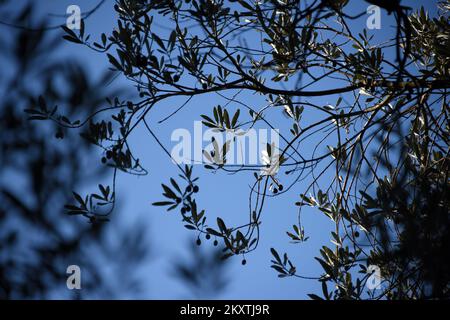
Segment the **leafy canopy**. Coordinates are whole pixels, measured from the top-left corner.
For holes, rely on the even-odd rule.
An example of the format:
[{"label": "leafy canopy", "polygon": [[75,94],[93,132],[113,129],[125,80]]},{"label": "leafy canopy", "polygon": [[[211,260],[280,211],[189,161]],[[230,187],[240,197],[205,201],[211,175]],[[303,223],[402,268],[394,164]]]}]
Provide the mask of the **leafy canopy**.
[{"label": "leafy canopy", "polygon": [[[248,130],[258,124],[270,128],[278,113],[285,116],[280,135],[282,144],[277,151],[268,145],[266,152],[280,166],[280,170],[269,174],[261,174],[262,165],[227,165],[227,145],[214,147],[221,161],[205,166],[206,170],[246,174],[251,180],[249,203],[241,208],[248,212],[248,221],[238,226],[228,225],[225,216],[209,222],[207,209],[201,209],[195,198],[199,188],[191,166],[178,166],[181,178],[162,185],[164,200],[153,203],[179,212],[185,226],[200,235],[223,240],[225,257],[249,253],[258,247],[264,204],[291,189],[298,190],[299,198],[292,201],[298,208],[298,222],[287,233],[290,240],[300,244],[307,240],[301,221],[301,209],[306,205],[316,207],[334,223],[336,229],[331,233],[332,247],[324,246],[316,259],[324,270],[321,274],[311,277],[301,274],[286,254],[280,255],[274,248],[272,266],[282,277],[314,278],[322,282],[324,298],[394,298],[449,297],[449,269],[444,252],[449,243],[448,166],[448,105],[450,28],[448,18],[449,2],[439,3],[439,15],[433,18],[422,9],[414,10],[401,6],[400,1],[366,1],[384,8],[395,23],[393,29],[384,21],[382,27],[387,38],[381,40],[365,28],[366,11],[356,15],[349,10],[348,1],[251,0],[157,0],[139,1],[119,0],[114,7],[119,16],[116,29],[92,43],[83,26],[79,33],[66,28],[66,39],[105,53],[113,69],[125,76],[137,88],[139,101],[108,100],[108,105],[83,120],[71,120],[51,113],[41,107],[34,115],[54,120],[64,127],[85,129],[83,136],[105,151],[103,161],[114,170],[112,187],[86,197],[76,196],[76,204],[69,207],[70,213],[81,214],[91,219],[104,218],[111,211],[99,213],[98,206],[114,204],[115,179],[117,170],[140,176],[147,173],[129,147],[128,140],[137,127],[143,126],[168,155],[149,120],[149,112],[162,102],[174,98],[185,98],[184,102],[173,114],[189,107],[191,97],[213,93],[227,102],[224,106],[211,106],[212,111],[202,115],[204,125],[219,130]],[[383,277],[381,291],[363,290],[371,275],[366,272],[369,264],[380,266]],[[248,94],[257,97],[250,104]],[[324,105],[325,99],[336,103]],[[332,284],[333,291],[328,291],[328,284]]]}]

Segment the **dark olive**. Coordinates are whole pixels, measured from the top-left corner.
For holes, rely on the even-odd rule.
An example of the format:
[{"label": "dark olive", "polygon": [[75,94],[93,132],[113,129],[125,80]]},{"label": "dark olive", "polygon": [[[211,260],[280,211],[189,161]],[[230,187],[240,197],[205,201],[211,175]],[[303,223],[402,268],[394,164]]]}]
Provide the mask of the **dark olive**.
[{"label": "dark olive", "polygon": [[106,153],[106,155],[107,159],[111,159],[112,157],[112,152],[108,150]]},{"label": "dark olive", "polygon": [[279,191],[282,191],[284,187],[282,187],[284,186],[280,184],[278,187]]},{"label": "dark olive", "polygon": [[208,240],[211,238],[210,234],[206,234],[205,238]]},{"label": "dark olive", "polygon": [[104,157],[103,158],[102,156],[101,161],[104,165],[107,161],[108,160]]},{"label": "dark olive", "polygon": [[202,87],[205,91],[207,89],[207,85],[208,84],[204,83],[203,82]]},{"label": "dark olive", "polygon": [[216,240],[214,240],[213,245],[216,246],[218,245],[218,241]]},{"label": "dark olive", "polygon": [[191,192],[192,191],[192,187],[191,186],[187,186],[186,188],[186,192]]},{"label": "dark olive", "polygon": [[144,55],[139,55],[136,59],[136,63],[138,67],[143,67],[147,66],[148,62],[148,61],[147,57],[143,56]]},{"label": "dark olive", "polygon": [[196,193],[199,191],[199,187],[198,186],[194,186],[193,188],[193,192]]},{"label": "dark olive", "polygon": [[243,259],[241,263],[242,265],[246,265],[247,262],[246,259]]},{"label": "dark olive", "polygon": [[201,245],[201,241],[199,237],[196,242],[196,243],[199,247]]}]

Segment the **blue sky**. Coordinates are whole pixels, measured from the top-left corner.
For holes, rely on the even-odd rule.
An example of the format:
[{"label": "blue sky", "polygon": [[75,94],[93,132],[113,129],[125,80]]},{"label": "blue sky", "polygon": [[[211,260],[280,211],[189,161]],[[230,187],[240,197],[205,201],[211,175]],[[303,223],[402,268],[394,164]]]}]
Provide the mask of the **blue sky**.
[{"label": "blue sky", "polygon": [[[117,193],[120,210],[111,216],[111,219],[119,219],[125,225],[143,222],[150,222],[148,232],[154,257],[150,263],[137,271],[141,274],[146,290],[140,297],[163,299],[189,298],[189,294],[179,281],[172,278],[170,274],[171,263],[175,258],[188,256],[189,243],[196,236],[184,227],[177,212],[166,213],[163,208],[150,206],[152,202],[162,200],[160,184],[168,181],[169,177],[177,175],[176,168],[142,126],[134,132],[130,142],[136,154],[149,172],[148,176],[138,177],[119,173],[117,184]],[[259,248],[246,257],[248,265],[242,266],[239,258],[234,258],[229,265],[228,275],[232,280],[229,287],[219,298],[230,299],[305,299],[307,293],[321,293],[320,285],[315,280],[279,279],[270,266],[270,248],[274,247],[280,252],[287,252],[300,274],[308,276],[318,276],[321,268],[314,258],[323,244],[329,244],[329,231],[332,226],[331,222],[318,211],[308,208],[303,211],[302,221],[309,240],[302,244],[290,244],[286,233],[297,220],[297,208],[294,204],[303,190],[301,183],[281,196],[269,200],[265,208]],[[208,220],[213,221],[218,214],[228,221],[238,223],[247,219],[246,209],[251,174],[226,175],[222,173],[210,174],[201,166],[194,166],[194,173],[200,177],[200,192],[196,200],[202,208],[206,208],[211,216]],[[200,119],[200,114],[211,114],[212,107],[219,103],[217,96],[209,95],[194,98],[187,108],[162,124],[156,123],[178,107],[180,102],[174,100],[161,103],[149,116],[149,120],[156,133],[166,146],[173,146],[170,137],[173,130],[179,128],[193,129],[193,122]],[[66,43],[58,53],[67,57],[73,57],[84,62],[92,77],[97,77],[109,64],[105,56],[79,45]],[[35,3],[40,16],[49,18],[48,25],[59,24],[64,20],[47,14],[64,14],[68,5],[78,4],[83,12],[89,10],[98,2],[90,0],[41,0]],[[116,18],[112,0],[107,0],[105,4],[86,21],[86,31],[94,39],[99,39],[101,32],[109,33],[114,29]],[[393,20],[382,12],[382,30],[369,30],[368,34],[375,34],[377,39],[382,39],[393,35]],[[431,9],[435,7],[435,1],[412,1],[401,1],[406,5],[416,8],[421,4]],[[350,8],[356,12],[360,12],[368,6],[365,1],[352,1]],[[129,82],[119,76],[111,86],[131,86]],[[352,23],[352,27],[364,29],[366,16]],[[322,98],[322,104],[334,104],[336,97]],[[95,185],[86,185],[86,192],[95,190]],[[100,153],[99,158],[91,160],[91,165],[99,165]],[[248,95],[248,102],[255,98],[255,105],[259,104],[257,98]],[[302,147],[309,148],[314,145],[313,141]],[[206,247],[213,244],[204,241]],[[279,124],[283,118],[275,119]]]}]

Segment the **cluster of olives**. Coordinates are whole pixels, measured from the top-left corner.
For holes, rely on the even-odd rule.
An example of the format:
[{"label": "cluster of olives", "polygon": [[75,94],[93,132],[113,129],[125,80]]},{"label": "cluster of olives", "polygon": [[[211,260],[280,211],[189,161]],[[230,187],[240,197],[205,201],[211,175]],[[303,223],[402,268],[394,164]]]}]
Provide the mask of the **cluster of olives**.
[{"label": "cluster of olives", "polygon": [[186,192],[190,193],[190,192],[194,191],[192,192],[197,193],[199,191],[199,187],[196,185],[190,185],[186,187]]},{"label": "cluster of olives", "polygon": [[284,188],[282,184],[278,184],[276,188],[275,186],[272,191],[275,195],[276,194],[280,191],[280,192],[283,191]]},{"label": "cluster of olives", "polygon": [[[200,237],[198,237],[196,243],[199,247],[201,245],[201,241]],[[205,238],[208,240],[211,239],[211,235],[210,234],[206,234]],[[214,246],[217,246],[218,245],[218,241],[216,238],[213,243]]]},{"label": "cluster of olives", "polygon": [[111,150],[107,150],[106,152],[106,156],[101,158],[101,162],[104,164],[108,163],[107,162],[107,160],[111,159],[113,155],[113,152]]},{"label": "cluster of olives", "polygon": [[[193,184],[186,186],[186,192],[189,193],[193,192],[196,193],[199,191],[199,187],[196,185],[191,185]],[[186,205],[185,205],[180,209],[183,214],[190,211],[191,210],[190,206]],[[196,245],[200,246],[202,242],[199,235],[196,241]],[[205,236],[206,241],[207,240],[211,240],[211,236],[208,232]],[[247,262],[245,258],[241,261],[241,265],[246,265]],[[214,239],[213,245],[216,246],[218,245],[218,240]],[[282,185],[278,185],[278,187],[280,191],[284,188],[283,187]],[[181,202],[181,198],[177,198],[177,203]],[[236,254],[239,254],[239,251],[236,251]]]},{"label": "cluster of olives", "polygon": [[[202,242],[199,236],[196,241],[196,243],[199,247],[200,246]],[[211,239],[211,236],[208,232],[205,237],[207,241],[208,240]],[[241,261],[242,266],[243,265],[246,265],[247,262],[245,258]],[[216,238],[213,243],[214,246],[216,246],[218,245],[218,241]],[[239,251],[234,252],[237,254],[239,254]]]},{"label": "cluster of olives", "polygon": [[[193,193],[198,193],[199,191],[199,187],[196,185],[190,185],[186,187],[186,192],[188,193],[195,192]],[[189,205],[185,204],[181,209],[181,211],[183,214],[191,211],[191,209]],[[186,199],[189,203],[191,200],[191,198],[189,194],[186,198]],[[177,203],[181,203],[182,199],[178,198],[176,199]]]}]

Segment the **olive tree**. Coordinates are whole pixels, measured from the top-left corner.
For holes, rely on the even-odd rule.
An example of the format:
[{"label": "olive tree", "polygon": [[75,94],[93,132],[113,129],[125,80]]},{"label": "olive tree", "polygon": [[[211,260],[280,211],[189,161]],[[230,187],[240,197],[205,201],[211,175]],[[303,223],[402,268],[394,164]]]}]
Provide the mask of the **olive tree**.
[{"label": "olive tree", "polygon": [[[253,0],[117,0],[114,8],[118,15],[117,26],[110,34],[101,34],[95,42],[85,31],[83,23],[79,31],[66,29],[65,39],[105,53],[113,69],[125,76],[137,89],[140,99],[134,102],[117,98],[85,119],[71,119],[42,110],[33,111],[68,128],[85,128],[83,136],[104,150],[102,161],[113,169],[111,187],[85,197],[77,196],[74,203],[67,206],[69,213],[82,215],[92,220],[105,220],[114,207],[115,179],[118,171],[139,175],[148,173],[127,142],[137,127],[144,127],[166,154],[170,153],[148,121],[150,111],[170,99],[184,99],[184,103],[166,119],[186,108],[193,97],[214,94],[227,102],[223,105],[212,105],[201,114],[203,125],[221,132],[246,132],[257,125],[274,129],[272,121],[280,112],[286,116],[280,131],[280,146],[267,145],[264,164],[238,165],[227,163],[230,141],[221,144],[212,140],[213,149],[203,151],[208,161],[203,170],[230,172],[248,176],[250,182],[249,203],[242,206],[249,218],[240,225],[228,225],[226,215],[210,222],[207,209],[195,201],[199,183],[191,165],[178,164],[179,176],[162,185],[164,199],[153,204],[180,212],[184,225],[200,237],[220,239],[225,245],[224,257],[247,254],[258,248],[265,204],[274,197],[280,197],[289,190],[297,190],[298,198],[292,199],[293,213],[297,212],[298,222],[286,232],[290,240],[300,244],[307,240],[301,220],[303,206],[313,206],[333,221],[335,229],[329,234],[334,246],[323,246],[316,259],[324,270],[314,277],[303,275],[286,255],[272,249],[272,266],[281,277],[314,278],[321,282],[325,299],[449,297],[449,268],[446,249],[449,245],[448,148],[448,107],[450,26],[448,18],[449,2],[438,3],[439,14],[433,18],[422,8],[406,8],[397,1],[366,1],[375,10],[385,10],[396,26],[382,25],[387,38],[380,41],[365,25],[366,10],[358,14],[351,13],[349,1]],[[381,290],[365,290],[367,282],[375,280],[368,270],[372,264],[382,269]],[[107,212],[96,209],[107,204]],[[256,98],[249,103],[248,94]],[[324,105],[324,99],[335,103]]]}]

